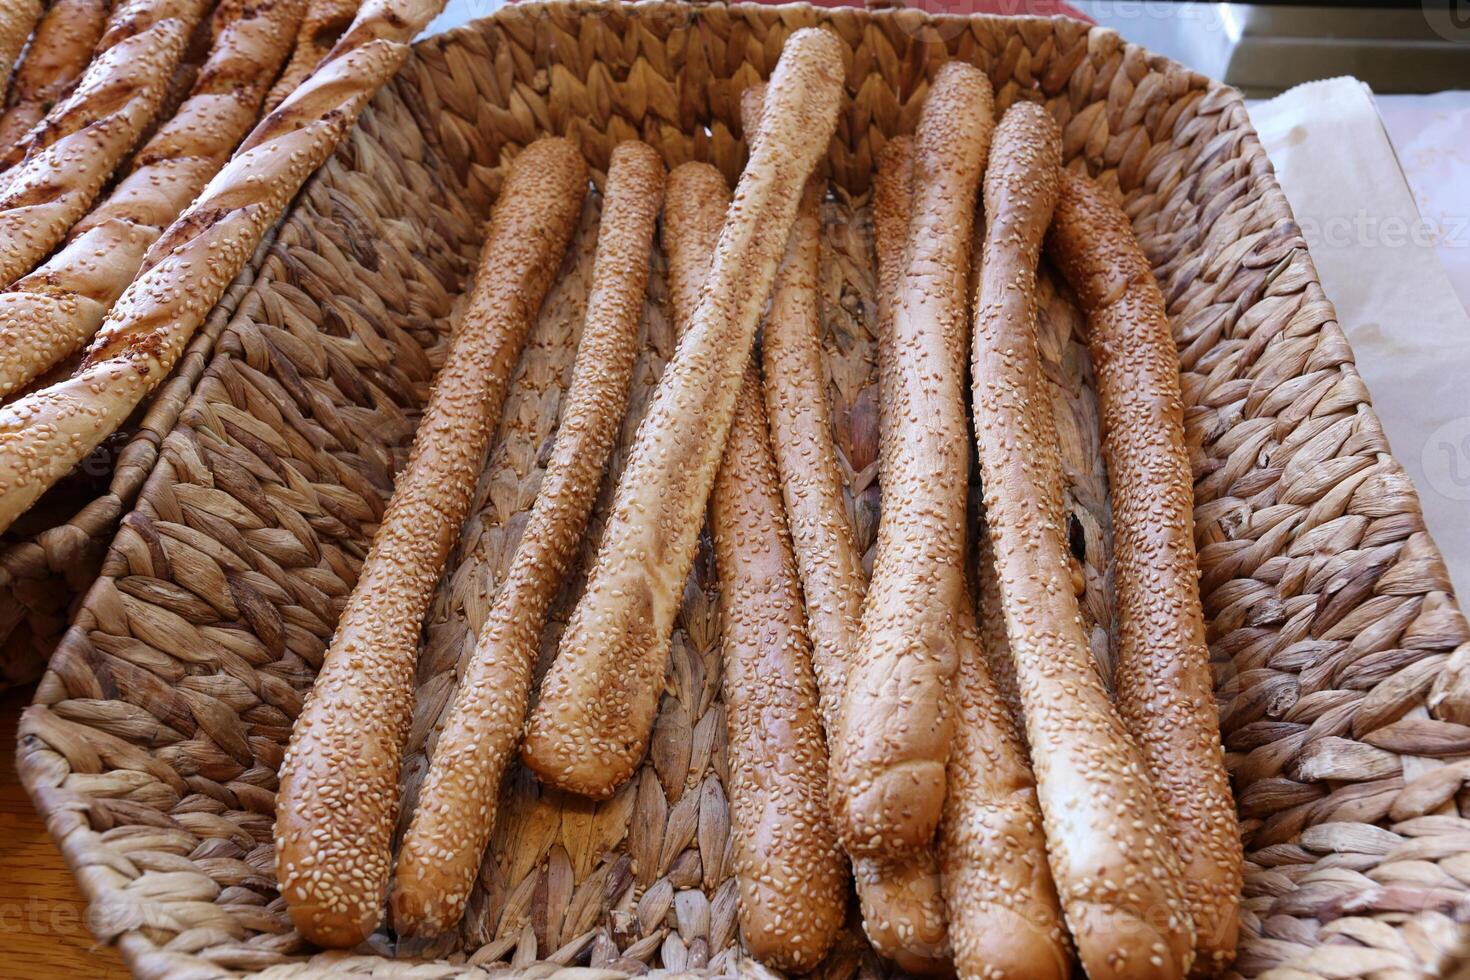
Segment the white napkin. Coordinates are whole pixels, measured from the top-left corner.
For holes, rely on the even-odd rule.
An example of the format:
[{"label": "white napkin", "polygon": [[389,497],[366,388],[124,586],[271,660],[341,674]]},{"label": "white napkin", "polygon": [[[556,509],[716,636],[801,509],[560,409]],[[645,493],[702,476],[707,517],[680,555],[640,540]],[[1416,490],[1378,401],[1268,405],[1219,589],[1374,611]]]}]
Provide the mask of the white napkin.
[{"label": "white napkin", "polygon": [[1327,297],[1333,302],[1394,453],[1417,487],[1427,527],[1443,554],[1459,596],[1470,599],[1470,320],[1436,255],[1437,227],[1422,220],[1367,86],[1354,78],[1338,78],[1304,84],[1250,109],[1250,115],[1307,240]]}]

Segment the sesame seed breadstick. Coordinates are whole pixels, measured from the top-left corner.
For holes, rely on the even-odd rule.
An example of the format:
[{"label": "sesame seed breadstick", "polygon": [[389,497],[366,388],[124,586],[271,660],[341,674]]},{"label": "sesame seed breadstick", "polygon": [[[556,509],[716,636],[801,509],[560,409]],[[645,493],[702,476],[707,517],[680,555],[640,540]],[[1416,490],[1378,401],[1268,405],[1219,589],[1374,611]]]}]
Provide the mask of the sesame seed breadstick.
[{"label": "sesame seed breadstick", "polygon": [[764,135],[744,171],[725,222],[707,283],[689,328],[658,385],[618,487],[601,546],[584,595],[574,611],[531,717],[522,752],[528,766],[546,783],[588,796],[606,797],[631,775],[648,745],[667,658],[673,619],[691,563],[702,517],[734,411],[735,392],[751,351],[754,333],[806,181],[835,128],[843,77],[840,41],[819,29],[802,29],[789,37],[771,82]]},{"label": "sesame seed breadstick", "polygon": [[[993,305],[980,306],[973,338],[974,413],[988,533],[1045,826],[1051,869],[1082,964],[1092,980],[1184,977],[1192,958],[1192,928],[1184,901],[1179,865],[1140,756],[1099,679],[1083,629],[1062,535],[1045,512],[1043,478],[1053,478],[1059,469],[1037,463],[1042,454],[1059,452],[1051,409],[1029,397],[1041,368],[1033,316],[995,316]],[[1034,207],[1006,209],[1004,202],[1025,201],[1037,191],[1024,189],[996,200],[1000,220],[1034,211]],[[988,255],[981,294],[1008,287],[1006,281],[991,284],[1005,264]],[[1034,255],[1039,243],[1022,236],[1018,243]],[[999,243],[1018,231],[994,230]],[[998,196],[1008,183],[998,176],[994,188]]]},{"label": "sesame seed breadstick", "polygon": [[1234,957],[1242,881],[1242,853],[1239,828],[1223,759],[1199,590],[1193,530],[1192,474],[1183,434],[1178,358],[1161,294],[1124,213],[1091,180],[1068,173],[1047,246],[1077,294],[1089,321],[1089,347],[1096,371],[1104,450],[1111,492],[1119,629],[1116,678],[1118,711],[1138,743],[1183,866],[1186,895],[1195,925],[1198,975],[1222,972]]},{"label": "sesame seed breadstick", "polygon": [[359,9],[359,0],[310,0],[300,25],[288,63],[266,97],[266,110],[271,111],[296,89],[323,59],[341,34],[352,22]]},{"label": "sesame seed breadstick", "polygon": [[13,74],[0,123],[0,154],[12,150],[45,115],[49,107],[63,99],[80,78],[101,35],[107,18],[108,3],[104,0],[55,0],[37,26],[24,60]]},{"label": "sesame seed breadstick", "polygon": [[[940,836],[941,867],[957,971],[962,978],[999,976],[1036,978],[1069,976],[1071,955],[1062,928],[1062,913],[1050,870],[1034,778],[1012,716],[987,666],[972,603],[967,593],[957,615],[961,640],[955,698],[955,735],[948,770],[948,790]],[[983,182],[986,223],[983,241],[983,268],[975,302],[976,324],[1034,322],[1034,285],[1040,242],[1055,202],[1061,148],[1055,125],[1040,107],[1024,103],[1010,108],[996,129]],[[1053,475],[1060,484],[1059,462]]]},{"label": "sesame seed breadstick", "polygon": [[[759,379],[752,359],[742,377],[729,435],[711,495],[709,521],[714,543],[722,621],[723,694],[727,719],[734,868],[740,891],[739,920],[744,945],[755,958],[782,971],[808,972],[825,956],[842,925],[846,909],[846,868],[825,805],[827,759],[799,585],[770,445]],[[724,219],[730,192],[718,171],[703,163],[684,164],[671,175],[663,237],[669,264],[669,301],[677,333],[683,333],[698,303]]]},{"label": "sesame seed breadstick", "polygon": [[77,87],[24,141],[25,155],[5,176],[5,187],[0,196],[0,286],[7,286],[34,268],[65,236],[74,223],[83,216],[114,170],[131,151],[162,104],[169,82],[183,55],[188,37],[204,14],[204,0],[146,0],[123,10],[133,16],[126,20],[116,13],[101,43],[104,47],[89,67]]},{"label": "sesame seed breadstick", "polygon": [[[885,447],[891,447],[893,439],[882,435],[894,425],[891,396],[893,381],[893,344],[887,338],[891,332],[894,308],[903,274],[903,260],[908,236],[913,190],[914,145],[912,137],[900,136],[889,140],[879,155],[872,193],[872,204],[878,284],[877,312],[879,381],[880,473],[892,471],[892,463],[884,457]],[[880,518],[878,548],[883,549],[883,526]]]},{"label": "sesame seed breadstick", "polygon": [[41,16],[43,8],[41,0],[5,0],[0,6],[0,90],[4,89],[27,41]]},{"label": "sesame seed breadstick", "polygon": [[548,137],[530,145],[515,160],[491,215],[475,281],[462,320],[421,421],[407,467],[397,476],[393,493],[310,694],[296,720],[280,773],[276,826],[276,871],[295,926],[309,940],[323,946],[350,946],[364,939],[378,924],[389,874],[391,835],[396,816],[400,762],[411,719],[414,676],[422,618],[464,518],[518,355],[578,219],[587,181],[586,163],[571,142]]},{"label": "sesame seed breadstick", "polygon": [[[803,590],[824,731],[834,731],[850,663],[858,647],[866,577],[845,507],[822,370],[816,286],[819,258],[819,200],[824,184],[810,181],[774,285],[761,339],[771,438]],[[891,862],[859,857],[851,862],[865,931],[878,954],[895,961],[907,974],[949,973],[948,943],[936,854],[928,849]]]},{"label": "sesame seed breadstick", "polygon": [[212,49],[188,98],[133,158],[132,169],[103,202],[73,228],[70,242],[38,268],[0,295],[0,342],[0,386],[0,397],[18,390],[83,345],[94,334],[109,309],[141,268],[146,251],[220,168],[255,121],[269,76],[282,60],[301,12],[302,0],[258,0],[247,10],[241,2],[224,3],[215,14]]},{"label": "sesame seed breadstick", "polygon": [[309,175],[323,163],[373,95],[397,71],[410,52],[407,43],[440,9],[440,0],[369,0],[358,19],[314,76],[252,130],[229,161],[148,252],[141,272],[113,307],[74,376],[0,406],[0,531],[4,530],[44,492],[112,432],[171,370],[196,330]]},{"label": "sesame seed breadstick", "polygon": [[893,857],[929,846],[939,823],[945,794],[945,769],[953,727],[949,687],[956,668],[956,608],[966,601],[963,570],[968,461],[963,385],[969,251],[976,193],[992,130],[992,93],[985,75],[969,64],[953,61],[940,70],[924,106],[916,142],[912,215],[900,285],[889,330],[894,353],[888,388],[890,450],[879,454],[886,464],[884,529],[864,612],[862,646],[849,679],[833,746],[832,806],[848,853]]},{"label": "sesame seed breadstick", "polygon": [[400,852],[394,883],[394,924],[402,934],[432,935],[444,932],[460,919],[494,826],[500,781],[521,734],[540,636],[550,604],[563,582],[583,534],[627,404],[643,312],[653,234],[664,192],[664,167],[656,151],[645,144],[629,140],[615,147],[608,170],[587,312],[554,448],[525,529],[460,681],[459,692],[438,739],[416,810]]}]

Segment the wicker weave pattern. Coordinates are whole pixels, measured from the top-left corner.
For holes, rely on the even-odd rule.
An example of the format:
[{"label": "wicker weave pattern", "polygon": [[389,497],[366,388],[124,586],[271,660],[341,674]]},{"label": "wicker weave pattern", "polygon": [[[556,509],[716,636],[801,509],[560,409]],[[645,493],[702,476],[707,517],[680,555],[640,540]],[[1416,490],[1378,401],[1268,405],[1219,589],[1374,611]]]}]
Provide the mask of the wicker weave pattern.
[{"label": "wicker weave pattern", "polygon": [[[98,934],[118,941],[140,975],[267,970],[267,975],[455,976],[507,959],[527,976],[555,976],[575,962],[617,975],[649,969],[734,970],[734,904],[729,865],[715,578],[705,555],[696,563],[674,639],[667,690],[648,763],[617,797],[597,805],[546,793],[521,772],[509,778],[496,838],[460,934],[398,948],[382,933],[356,955],[312,955],[291,931],[271,882],[270,821],[280,748],[352,582],[423,399],[504,158],[543,131],[573,134],[597,169],[619,139],[639,135],[674,164],[694,156],[739,171],[738,90],[769,72],[789,31],[821,21],[850,46],[850,101],[828,155],[837,199],[825,205],[821,277],[831,404],[861,546],[872,545],[877,513],[872,257],[866,193],[872,159],[888,136],[912,129],[929,74],[949,54],[979,63],[996,83],[999,103],[1041,98],[1063,125],[1066,159],[1119,187],[1164,288],[1183,358],[1205,603],[1248,860],[1240,974],[1298,977],[1439,975],[1465,955],[1470,904],[1470,726],[1461,677],[1470,637],[1407,480],[1392,458],[1301,239],[1235,93],[1075,22],[791,8],[689,8],[654,2],[633,7],[520,6],[426,43],[304,195],[230,308],[217,346],[24,721],[21,772],[91,898]],[[595,197],[521,362],[471,517],[430,615],[403,791],[412,802],[455,677],[533,500],[577,338],[598,214]],[[1095,648],[1107,669],[1109,514],[1080,319],[1064,293],[1044,277],[1042,329]],[[614,471],[672,345],[656,258],[631,410]],[[833,977],[880,969],[856,935],[846,937],[820,972]],[[542,640],[548,656],[581,582],[574,575]],[[392,956],[439,959],[415,968]]]}]

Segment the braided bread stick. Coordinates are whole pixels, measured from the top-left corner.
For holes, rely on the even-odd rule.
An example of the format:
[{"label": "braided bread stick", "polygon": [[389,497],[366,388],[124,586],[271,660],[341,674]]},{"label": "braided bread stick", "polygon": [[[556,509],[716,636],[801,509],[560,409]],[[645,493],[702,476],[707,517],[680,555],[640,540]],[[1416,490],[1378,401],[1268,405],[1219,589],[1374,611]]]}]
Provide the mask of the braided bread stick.
[{"label": "braided bread stick", "polygon": [[205,12],[203,0],[155,0],[137,5],[130,20],[123,22],[116,15],[102,43],[108,45],[92,63],[74,92],[26,137],[24,158],[7,173],[5,188],[0,197],[0,285],[7,286],[36,266],[61,240],[92,203],[115,168],[138,141],[160,107],[191,33]]},{"label": "braided bread stick", "polygon": [[652,240],[664,189],[664,169],[656,150],[631,140],[615,147],[609,167],[586,318],[554,448],[521,539],[460,681],[459,692],[437,742],[415,815],[402,845],[394,885],[394,922],[400,933],[433,935],[444,931],[459,921],[494,826],[499,785],[521,732],[540,637],[549,605],[562,583],[580,541],[627,404],[642,317]]},{"label": "braided bread stick", "polygon": [[[735,874],[740,888],[739,920],[745,947],[759,960],[783,971],[808,972],[825,956],[843,922],[846,908],[845,867],[825,805],[827,759],[800,591],[771,451],[759,379],[752,359],[743,374],[723,458],[712,490],[709,517],[719,578],[722,621],[723,696],[726,704]],[[671,177],[664,221],[670,304],[677,333],[686,330],[698,303],[727,207],[730,192],[718,171],[704,163],[681,165]]]},{"label": "braided bread stick", "polygon": [[265,98],[267,111],[272,110],[294,91],[322,60],[338,38],[352,21],[358,10],[360,0],[310,0],[298,31],[288,63]]},{"label": "braided bread stick", "polygon": [[83,73],[107,21],[107,0],[55,0],[38,25],[25,58],[12,77],[4,113],[0,117],[0,153],[10,152],[45,115],[49,108],[67,95]]},{"label": "braided bread stick", "polygon": [[771,82],[764,135],[744,171],[725,222],[706,286],[689,328],[658,385],[618,487],[600,549],[583,596],[574,611],[531,717],[522,752],[528,766],[546,783],[588,796],[605,797],[632,774],[649,741],[668,652],[673,618],[692,560],[701,520],[734,411],[735,392],[752,348],[754,333],[806,181],[835,129],[843,76],[840,41],[819,29],[802,29],[789,37]]},{"label": "braided bread stick", "polygon": [[[1041,366],[1029,300],[1019,315],[999,316],[987,293],[1015,286],[1034,265],[1041,234],[1037,203],[1046,170],[1028,170],[1023,167],[1013,176],[998,174],[986,196],[998,227],[990,234],[973,341],[973,389],[976,437],[983,481],[986,522],[1046,830],[1051,868],[1081,961],[1091,980],[1184,977],[1192,958],[1193,939],[1178,863],[1139,753],[1100,682],[1083,629],[1062,536],[1045,511],[1049,493],[1038,481],[1054,478],[1060,469],[1037,463],[1042,455],[1060,451],[1050,407],[1031,398]],[[1023,143],[1010,148],[1040,161],[1042,152]]]},{"label": "braided bread stick", "polygon": [[311,692],[298,717],[280,771],[276,826],[276,871],[294,923],[306,938],[322,946],[351,946],[376,928],[388,879],[401,754],[411,720],[414,675],[422,618],[463,520],[520,351],[577,222],[587,182],[586,164],[568,141],[552,137],[533,143],[514,160],[492,214],[465,313],[418,429],[408,464],[396,479],[394,491]]},{"label": "braided bread stick", "polygon": [[131,170],[104,202],[77,224],[66,247],[0,295],[0,342],[0,380],[0,397],[14,392],[76,350],[93,335],[108,310],[139,271],[148,248],[215,174],[255,121],[269,76],[283,59],[301,12],[302,0],[258,0],[248,10],[239,2],[224,3],[214,17],[212,48],[188,98],[134,157]]},{"label": "braided bread stick", "polygon": [[374,93],[397,71],[410,51],[406,42],[439,10],[438,0],[372,0],[314,78],[254,128],[228,163],[150,249],[140,273],[114,306],[73,377],[0,406],[0,531],[4,530],[44,492],[123,422],[137,405],[170,371],[202,321],[309,175],[324,162]]},{"label": "braided bread stick", "polygon": [[[824,184],[810,180],[773,287],[762,335],[762,351],[771,441],[801,579],[824,731],[834,731],[849,666],[857,651],[866,578],[844,502],[822,371],[816,286],[819,260],[819,203]],[[895,961],[907,973],[928,975],[950,971],[937,859],[933,851],[925,850],[892,862],[860,857],[851,861],[865,931],[878,954]]]},{"label": "braided bread stick", "polygon": [[1184,439],[1178,358],[1161,294],[1124,212],[1095,184],[1081,175],[1067,174],[1048,242],[1048,249],[1073,287],[1088,318],[1088,342],[1096,374],[1111,495],[1119,629],[1116,677],[1118,711],[1140,748],[1183,866],[1186,894],[1196,930],[1197,974],[1223,972],[1235,954],[1242,879],[1242,853],[1238,823],[1225,769],[1198,586],[1198,569],[1193,534],[1192,473]]},{"label": "braided bread stick", "polygon": [[[1070,953],[1062,927],[1062,913],[1050,870],[1034,778],[1011,713],[989,673],[971,601],[967,594],[957,616],[961,638],[957,679],[955,736],[948,769],[948,790],[940,836],[941,867],[957,971],[962,978],[992,977],[1065,978],[1070,972]],[[976,323],[1034,321],[1034,281],[1040,241],[1055,202],[1060,149],[1055,125],[1040,107],[1025,102],[1009,109],[995,132],[983,186],[986,219],[981,283],[975,301]]]},{"label": "braided bread stick", "polygon": [[40,0],[5,0],[0,6],[0,94],[5,87],[26,43],[42,14],[43,7]]},{"label": "braided bread stick", "polygon": [[907,239],[903,274],[889,332],[894,354],[886,392],[894,414],[884,428],[892,446],[879,454],[884,470],[884,529],[864,612],[862,648],[847,685],[833,748],[832,806],[848,853],[892,857],[928,847],[939,824],[945,793],[945,768],[954,721],[948,690],[956,668],[956,609],[965,604],[964,543],[968,461],[963,385],[969,249],[976,193],[991,134],[992,94],[985,75],[969,64],[953,61],[940,70],[923,108],[916,144],[912,221]]}]

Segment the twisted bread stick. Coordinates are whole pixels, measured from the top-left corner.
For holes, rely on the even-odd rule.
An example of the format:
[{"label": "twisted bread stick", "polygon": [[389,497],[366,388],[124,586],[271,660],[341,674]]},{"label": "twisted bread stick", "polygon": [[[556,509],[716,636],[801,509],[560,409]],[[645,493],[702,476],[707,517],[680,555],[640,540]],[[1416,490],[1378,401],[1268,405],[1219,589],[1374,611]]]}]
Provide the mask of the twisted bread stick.
[{"label": "twisted bread stick", "polygon": [[[940,837],[941,865],[957,970],[961,977],[1066,977],[1070,972],[1070,953],[1061,925],[1061,910],[1050,871],[1035,783],[1010,712],[990,674],[980,643],[972,602],[967,595],[957,614],[961,638],[956,701],[955,739],[948,769],[948,791]],[[975,303],[977,328],[1024,334],[1014,323],[1034,323],[1034,285],[1040,242],[1055,203],[1060,144],[1055,125],[1040,107],[1025,102],[1010,109],[997,127],[984,179],[985,229],[982,275]],[[1060,462],[1052,475],[1060,487]]]},{"label": "twisted bread stick", "polygon": [[132,169],[106,200],[73,228],[72,239],[63,249],[0,296],[0,343],[0,374],[0,397],[14,392],[73,352],[92,336],[110,307],[139,271],[148,248],[221,167],[255,120],[268,78],[282,60],[301,11],[302,0],[258,0],[247,11],[238,3],[226,4],[215,14],[213,47],[187,100],[134,157]]},{"label": "twisted bread stick", "polygon": [[993,125],[991,87],[982,72],[966,63],[952,62],[940,70],[923,109],[917,141],[912,222],[905,252],[905,271],[889,332],[895,355],[888,377],[891,449],[879,454],[886,463],[884,530],[863,619],[863,646],[848,682],[833,748],[832,804],[842,839],[851,854],[895,857],[928,846],[939,823],[945,795],[945,768],[954,721],[948,690],[956,668],[956,610],[966,602],[963,572],[968,458],[963,387],[969,248],[976,192]]},{"label": "twisted bread stick", "polygon": [[499,785],[522,727],[540,636],[549,605],[563,581],[584,530],[628,400],[630,380],[637,351],[653,233],[664,191],[664,166],[653,148],[631,140],[615,147],[609,168],[586,318],[552,456],[521,539],[460,682],[458,694],[438,741],[413,820],[402,845],[395,878],[394,922],[400,932],[435,935],[458,922],[494,826]]},{"label": "twisted bread stick", "polygon": [[[1050,407],[1031,398],[1041,367],[1029,301],[1010,315],[999,316],[992,297],[1025,278],[1039,246],[1038,198],[1048,171],[1023,169],[998,175],[987,191],[987,210],[996,209],[995,247],[1014,237],[1018,249],[1008,258],[988,254],[973,342],[974,412],[988,531],[1046,829],[1050,864],[1082,963],[1091,980],[1184,977],[1193,956],[1193,938],[1177,859],[1137,750],[1113,707],[1093,665],[1070,576],[1065,544],[1044,503],[1055,490],[1039,486],[1042,479],[1054,479],[1060,469],[1037,461],[1059,449]],[[1041,149],[1029,140],[1012,148],[1041,159]]]},{"label": "twisted bread stick", "polygon": [[1193,537],[1192,474],[1184,440],[1178,358],[1161,294],[1124,213],[1091,180],[1067,174],[1048,245],[1088,315],[1089,347],[1096,371],[1104,448],[1111,490],[1119,624],[1116,680],[1118,711],[1138,743],[1183,866],[1186,894],[1196,930],[1197,974],[1223,972],[1235,955],[1242,877],[1239,827],[1225,769],[1198,586],[1198,569]]},{"label": "twisted bread stick", "polygon": [[771,83],[765,133],[745,169],[724,226],[706,286],[690,327],[658,385],[617,491],[602,543],[584,595],[574,612],[532,715],[523,747],[524,760],[544,782],[588,796],[605,797],[630,776],[647,747],[666,661],[673,617],[690,566],[701,519],[732,418],[738,380],[748,360],[756,325],[805,184],[835,127],[843,78],[840,41],[821,30],[803,29],[790,36]]},{"label": "twisted bread stick", "polygon": [[45,115],[49,107],[67,96],[85,69],[94,47],[100,38],[106,21],[108,4],[105,0],[55,0],[38,25],[25,58],[12,77],[4,113],[0,117],[0,153],[10,152]]},{"label": "twisted bread stick", "polygon": [[[723,625],[723,693],[727,711],[735,871],[740,889],[739,918],[744,945],[757,959],[784,971],[807,972],[824,957],[842,924],[846,906],[845,867],[825,805],[827,759],[799,585],[767,431],[759,380],[752,360],[743,373],[730,432],[712,492],[709,519],[714,541]],[[664,225],[671,307],[677,332],[682,333],[693,316],[716,247],[730,193],[715,168],[691,162],[671,175]]]},{"label": "twisted bread stick", "polygon": [[[42,14],[42,0],[6,0],[0,7],[0,80],[9,80],[13,69],[26,43]],[[0,90],[4,89],[6,81],[0,81]]]},{"label": "twisted bread stick", "polygon": [[379,87],[396,72],[409,52],[406,42],[439,11],[439,0],[371,0],[325,64],[278,109],[260,122],[186,212],[167,229],[145,258],[143,272],[116,303],[74,377],[0,406],[0,532],[6,528],[46,490],[126,419],[136,405],[167,375],[197,328],[306,178],[324,161]]},{"label": "twisted bread stick", "polygon": [[266,111],[271,111],[295,90],[320,62],[340,35],[352,21],[358,10],[360,0],[310,0],[296,37],[289,61],[266,97]]},{"label": "twisted bread stick", "polygon": [[189,37],[204,12],[204,0],[143,0],[115,15],[100,45],[101,54],[93,61],[75,91],[24,140],[25,156],[5,176],[6,184],[0,198],[0,285],[9,285],[30,270],[63,239],[70,227],[84,214],[117,165],[135,145],[161,105]]},{"label": "twisted bread stick", "polygon": [[414,675],[422,617],[465,515],[519,352],[577,221],[587,182],[586,164],[573,145],[557,137],[536,141],[515,159],[491,217],[475,283],[464,316],[417,432],[409,462],[396,479],[394,491],[311,692],[298,717],[281,767],[275,832],[277,876],[294,923],[306,938],[322,946],[351,946],[376,928],[388,879],[401,754],[411,720]]}]

